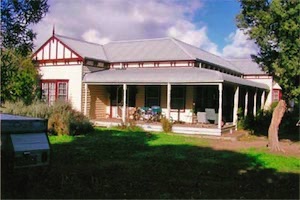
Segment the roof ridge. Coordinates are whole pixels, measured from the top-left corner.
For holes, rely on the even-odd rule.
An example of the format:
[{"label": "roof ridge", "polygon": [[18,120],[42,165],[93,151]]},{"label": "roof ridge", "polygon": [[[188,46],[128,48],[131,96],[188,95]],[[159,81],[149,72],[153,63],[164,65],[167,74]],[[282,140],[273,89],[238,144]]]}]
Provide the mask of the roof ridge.
[{"label": "roof ridge", "polygon": [[102,45],[97,43],[89,42],[85,40],[71,37],[57,34],[53,35],[55,36],[62,37],[64,38],[73,40],[86,43],[95,45],[100,46],[104,46]]},{"label": "roof ridge", "polygon": [[[233,64],[231,62],[223,57],[220,56],[213,53],[207,52],[209,51],[203,50],[203,49],[190,44],[183,41],[179,40],[175,38],[172,38],[178,42],[182,43],[196,49],[206,53],[215,57],[217,57],[221,59],[229,64]],[[238,69],[235,69],[235,71],[239,72]],[[235,66],[232,67],[236,68]],[[224,65],[223,67],[225,67]]]},{"label": "roof ridge", "polygon": [[184,53],[186,53],[190,58],[195,59],[197,59],[189,53],[186,49],[179,44],[178,43],[179,40],[175,39],[177,38],[170,37],[171,41],[173,41],[180,49],[184,51]]},{"label": "roof ridge", "polygon": [[203,49],[190,44],[183,41],[179,40],[175,38],[174,39],[180,42],[185,44],[186,45],[190,46],[197,49],[209,54],[214,55],[212,56],[218,57],[226,61],[229,61],[227,60],[226,59],[222,57],[207,51]]},{"label": "roof ridge", "polygon": [[123,40],[111,41],[108,43],[106,44],[115,43],[119,43],[134,42],[138,42],[149,41],[162,40],[171,39],[168,37],[163,37],[159,38],[153,38],[139,39],[127,40]]}]

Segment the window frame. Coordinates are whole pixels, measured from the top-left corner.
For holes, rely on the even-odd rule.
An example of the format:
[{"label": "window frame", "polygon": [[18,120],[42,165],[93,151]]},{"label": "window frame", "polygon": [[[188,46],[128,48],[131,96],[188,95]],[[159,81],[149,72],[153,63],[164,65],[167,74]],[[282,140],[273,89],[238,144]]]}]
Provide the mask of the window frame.
[{"label": "window frame", "polygon": [[273,100],[274,102],[278,102],[280,99],[280,91],[278,90],[273,90]]},{"label": "window frame", "polygon": [[[184,112],[186,108],[186,86],[180,85],[174,85],[176,86],[172,86],[171,93],[171,111],[176,111],[180,110],[178,111]],[[179,108],[175,108],[173,104],[174,104],[174,100],[183,101],[183,107]],[[181,92],[181,96],[179,97],[174,97],[174,94],[177,94],[173,92],[175,91],[173,90],[177,90],[179,89],[183,90]]]},{"label": "window frame", "polygon": [[[50,79],[43,79],[45,80],[41,80],[41,99],[45,101],[46,102],[50,105],[54,103],[56,101],[60,99],[66,101],[68,101],[68,98],[69,80],[65,80],[59,79],[60,80]],[[60,92],[59,84],[65,84],[65,89],[64,87],[65,93],[65,98],[59,98]],[[44,89],[44,85],[47,85],[47,90],[46,95],[43,93],[45,93],[43,87]],[[50,93],[50,88],[53,91],[51,92]],[[47,97],[44,97],[45,96]],[[55,98],[52,98],[53,97]]]},{"label": "window frame", "polygon": [[[161,86],[145,86],[145,99],[144,103],[145,107],[157,106],[161,106]],[[150,89],[154,89],[152,88],[157,88],[157,92],[156,90],[157,96],[151,96],[150,98],[149,94],[150,96],[149,92],[150,94]],[[159,103],[156,105],[150,105],[150,99],[157,99],[155,100]]]}]

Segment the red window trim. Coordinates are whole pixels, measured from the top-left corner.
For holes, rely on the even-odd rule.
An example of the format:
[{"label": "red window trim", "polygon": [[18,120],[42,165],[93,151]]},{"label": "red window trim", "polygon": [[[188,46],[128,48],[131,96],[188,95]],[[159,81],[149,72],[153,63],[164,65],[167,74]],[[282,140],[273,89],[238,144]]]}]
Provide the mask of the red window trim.
[{"label": "red window trim", "polygon": [[[66,89],[66,101],[68,101],[69,97],[68,99],[69,93],[68,94],[69,84],[69,80],[63,79],[42,79],[40,83],[40,87],[42,91],[42,84],[45,83],[55,83],[55,102],[58,98],[58,91],[59,89],[58,84],[61,83],[65,83],[67,84]],[[48,96],[49,98],[49,93]]]}]

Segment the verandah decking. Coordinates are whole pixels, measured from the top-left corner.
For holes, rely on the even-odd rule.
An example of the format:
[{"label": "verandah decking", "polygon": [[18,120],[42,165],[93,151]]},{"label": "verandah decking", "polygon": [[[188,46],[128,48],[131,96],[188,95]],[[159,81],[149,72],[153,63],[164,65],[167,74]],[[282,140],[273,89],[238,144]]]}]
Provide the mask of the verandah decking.
[{"label": "verandah decking", "polygon": [[[172,128],[172,132],[176,133],[180,133],[198,135],[207,135],[220,136],[225,133],[231,133],[235,130],[236,126],[231,124],[227,124],[225,125],[220,129],[219,130],[218,125],[214,124],[189,123],[178,124],[174,123]],[[149,122],[138,120],[140,121],[135,121],[136,125],[142,128],[146,131],[150,131],[159,132],[163,131],[162,127],[160,122]],[[112,127],[117,126],[122,124],[122,120],[120,119],[108,119],[102,118],[104,119],[98,119],[92,120],[92,121],[95,126],[106,127]]]}]

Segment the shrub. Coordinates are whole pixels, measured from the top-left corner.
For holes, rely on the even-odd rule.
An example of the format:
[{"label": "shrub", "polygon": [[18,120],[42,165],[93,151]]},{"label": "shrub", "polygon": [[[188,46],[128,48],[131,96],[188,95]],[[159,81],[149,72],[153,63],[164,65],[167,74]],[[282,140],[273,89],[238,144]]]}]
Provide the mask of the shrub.
[{"label": "shrub", "polygon": [[80,112],[73,109],[71,104],[67,102],[57,101],[52,106],[48,106],[45,102],[35,101],[34,103],[27,106],[27,105],[20,101],[15,103],[7,102],[1,106],[1,112],[13,114],[18,115],[34,117],[43,118],[48,118],[48,129],[50,134],[61,135],[65,134],[68,135],[75,135],[89,132],[93,130],[93,126],[89,121],[87,117],[86,117]]},{"label": "shrub", "polygon": [[119,125],[114,128],[116,128],[121,130],[125,130],[133,132],[142,132],[144,131],[142,127],[136,125],[136,121],[132,119],[129,119],[127,123],[123,123],[123,122]]},{"label": "shrub", "polygon": [[[268,129],[272,119],[272,114],[274,110],[278,103],[279,102],[275,102],[271,105],[269,110],[259,110],[257,114],[258,115],[254,117],[252,116],[248,116],[244,117],[243,115],[239,115],[238,125],[238,129],[241,129],[248,130],[256,134],[260,134],[267,135],[268,133]],[[293,111],[290,110],[285,113],[281,122],[279,131],[282,133],[289,134],[293,134],[298,133],[298,128],[296,124],[299,119],[299,106],[297,103]]]},{"label": "shrub", "polygon": [[65,113],[61,113],[55,112],[57,113],[52,113],[49,119],[48,120],[48,129],[50,134],[59,135],[63,135],[65,134],[70,135],[70,125],[68,113],[64,112]]},{"label": "shrub", "polygon": [[171,120],[169,120],[165,117],[164,116],[161,120],[161,122],[162,128],[164,132],[168,133],[172,131],[172,126],[173,124],[169,121]]},{"label": "shrub", "polygon": [[25,105],[22,101],[19,101],[15,102],[5,102],[1,107],[1,112],[6,113],[24,116],[34,117],[41,118],[49,118],[51,112],[50,111],[50,107],[46,104],[43,102],[39,101],[35,101],[31,104],[29,105]]}]

